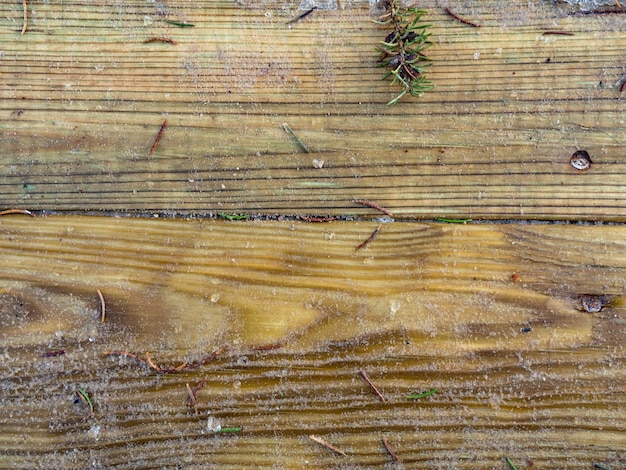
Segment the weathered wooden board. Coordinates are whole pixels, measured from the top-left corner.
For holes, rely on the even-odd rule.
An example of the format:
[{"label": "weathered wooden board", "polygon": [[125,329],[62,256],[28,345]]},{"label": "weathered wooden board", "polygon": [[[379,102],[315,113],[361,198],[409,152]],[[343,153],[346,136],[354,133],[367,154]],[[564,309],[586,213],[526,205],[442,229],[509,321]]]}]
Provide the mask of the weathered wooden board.
[{"label": "weathered wooden board", "polygon": [[[339,2],[335,10],[319,9],[298,24],[285,24],[300,13],[299,2],[200,1],[196,2],[97,1],[86,4],[28,1],[29,27],[22,36],[22,4],[16,0],[0,4],[0,149],[2,153],[0,206],[47,210],[88,210],[214,213],[221,210],[289,214],[311,213],[365,214],[350,202],[356,198],[374,198],[404,218],[456,217],[624,220],[625,94],[619,91],[625,73],[625,14],[573,15],[569,6],[549,1],[420,2],[429,11],[424,20],[432,23],[431,78],[437,88],[418,99],[405,99],[396,107],[385,107],[396,91],[380,79],[375,46],[387,34],[373,23],[369,2]],[[570,156],[580,148],[592,154],[592,169],[583,174],[569,167]],[[281,129],[286,122],[315,153],[303,155],[295,140]],[[443,6],[482,26],[477,29],[461,23],[445,13]],[[147,156],[164,119],[168,123],[153,154]],[[168,37],[177,43],[143,43],[152,37]],[[179,28],[164,20],[188,21],[194,28]],[[574,35],[543,35],[547,31],[565,31]]]},{"label": "weathered wooden board", "polygon": [[[329,223],[193,221],[115,218],[10,216],[0,218],[0,386],[0,467],[25,468],[303,468],[367,468],[393,465],[380,440],[384,436],[408,468],[507,468],[506,455],[521,468],[620,468],[626,465],[624,342],[626,319],[624,308],[626,230],[623,226],[384,224],[370,245],[355,251],[379,224],[363,221]],[[387,33],[373,25],[369,2],[340,1],[289,27],[285,22],[302,12],[295,1],[99,1],[84,3],[27,1],[28,28],[22,36],[22,1],[0,3],[0,208],[208,215],[218,213],[374,215],[352,201],[366,197],[388,207],[398,219],[451,217],[625,221],[624,147],[625,14],[579,15],[560,2],[423,1],[433,33],[431,77],[437,88],[420,98],[385,107],[396,91],[380,80],[374,47]],[[569,166],[570,155],[581,148],[592,154],[592,169],[581,173]],[[606,304],[598,314],[579,310],[580,295],[592,295]],[[342,457],[308,439],[317,434],[346,452]],[[207,381],[197,393],[198,415],[189,404],[186,387]],[[80,387],[94,400],[94,415],[74,399]],[[388,401],[382,403],[358,373],[364,369]],[[313,152],[305,154],[282,124],[287,122]],[[482,27],[463,25],[445,13],[445,6]],[[213,432],[217,424],[243,428],[233,435]],[[99,288],[106,300],[106,322],[100,322]],[[439,392],[415,401],[406,396],[435,388]],[[170,37],[176,44],[143,42],[152,37]],[[161,139],[149,156],[158,129],[167,120]],[[194,28],[179,28],[164,20],[188,21]],[[158,373],[179,364],[187,364],[177,373]],[[138,359],[105,351],[136,353]],[[158,367],[147,365],[148,351]]]},{"label": "weathered wooden board", "polygon": [[[0,218],[0,319],[1,325],[0,468],[255,468],[362,468],[392,465],[380,439],[384,436],[407,468],[506,468],[505,455],[521,468],[592,469],[595,461],[614,469],[626,465],[626,394],[624,365],[626,249],[626,228],[617,226],[446,224],[388,223],[362,250],[354,250],[378,225],[368,222],[299,223],[157,220],[120,218],[7,216]],[[133,352],[145,361],[147,351],[159,367],[169,368],[185,362],[193,364],[178,373],[161,374],[131,357],[104,354],[113,350]],[[577,310],[581,294],[602,295],[606,306],[597,314]],[[193,387],[204,379],[207,384],[197,392],[198,415],[187,402],[186,382]],[[87,391],[95,407],[93,418],[82,403],[73,403],[78,387]],[[322,437],[348,454],[342,457],[308,439],[309,434]],[[388,400],[382,403],[358,373],[361,367]],[[218,424],[243,428],[236,434],[219,434],[210,430]],[[408,394],[440,389],[430,397],[411,401]],[[97,288],[106,300],[106,320],[102,324]],[[44,358],[42,354],[62,350],[62,355]]]}]

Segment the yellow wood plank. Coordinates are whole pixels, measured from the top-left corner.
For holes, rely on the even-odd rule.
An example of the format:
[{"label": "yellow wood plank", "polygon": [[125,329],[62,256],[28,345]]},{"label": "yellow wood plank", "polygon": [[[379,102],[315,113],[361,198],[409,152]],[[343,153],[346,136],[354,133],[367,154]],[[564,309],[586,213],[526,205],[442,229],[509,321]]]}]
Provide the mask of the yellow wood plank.
[{"label": "yellow wood plank", "polygon": [[[35,218],[17,215],[0,217],[1,339],[0,466],[17,468],[158,467],[280,468],[379,467],[391,462],[380,440],[384,436],[408,468],[506,468],[505,455],[521,468],[590,468],[595,461],[616,469],[624,465],[626,390],[623,364],[626,317],[624,295],[626,228],[615,226],[529,225],[472,225],[388,223],[364,249],[354,250],[378,225],[370,222],[327,223],[194,221],[83,217]],[[135,353],[145,362],[147,351],[156,365],[167,370],[185,362],[192,364],[178,373],[161,374],[131,357],[104,354],[113,350]],[[602,295],[606,306],[596,314],[577,309],[580,294]],[[193,387],[203,380],[207,383],[197,393],[198,415],[188,403],[186,383]],[[95,406],[93,418],[83,403],[74,403],[78,387],[86,391]],[[308,439],[317,435],[348,454],[341,456]],[[362,368],[387,400],[383,404],[358,373]],[[221,434],[210,430],[218,425],[243,428],[235,434]],[[438,388],[439,392],[413,401],[407,395]],[[102,324],[98,288],[106,300],[106,319]],[[40,357],[63,349],[62,356]]]},{"label": "yellow wood plank", "polygon": [[[30,28],[21,36],[22,3],[15,0],[0,4],[0,149],[2,153],[0,206],[46,210],[233,211],[291,214],[303,213],[365,214],[350,202],[356,198],[372,198],[387,206],[399,217],[430,218],[440,216],[484,218],[595,219],[624,220],[624,94],[618,90],[624,73],[624,15],[572,15],[569,6],[552,2],[524,3],[509,1],[448,2],[447,7],[482,26],[474,29],[447,15],[438,1],[424,1],[435,44],[428,52],[433,61],[430,77],[437,87],[418,99],[406,99],[394,108],[384,106],[396,90],[381,80],[374,47],[386,34],[373,23],[369,2],[340,2],[335,10],[320,9],[291,27],[285,22],[301,13],[300,2],[92,2],[88,5],[28,1]],[[588,150],[594,162],[590,170],[581,174],[569,167],[569,158],[578,149]],[[316,154],[303,154],[294,139],[281,129],[286,122]],[[151,158],[147,155],[165,118],[168,123]],[[194,28],[182,28],[166,23],[164,19],[193,22]],[[152,37],[169,37],[177,44],[143,42]],[[574,35],[542,35],[557,30]]]}]

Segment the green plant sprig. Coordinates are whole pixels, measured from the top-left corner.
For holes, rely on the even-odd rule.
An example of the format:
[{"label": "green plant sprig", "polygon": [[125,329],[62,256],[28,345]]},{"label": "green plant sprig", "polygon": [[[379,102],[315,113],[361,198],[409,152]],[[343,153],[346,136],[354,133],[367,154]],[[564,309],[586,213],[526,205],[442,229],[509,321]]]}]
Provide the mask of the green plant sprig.
[{"label": "green plant sprig", "polygon": [[424,75],[430,63],[428,57],[422,52],[433,44],[429,39],[430,35],[426,31],[430,24],[420,24],[421,16],[426,12],[412,6],[406,6],[400,5],[398,0],[382,0],[382,5],[386,11],[374,21],[380,25],[393,29],[380,44],[377,48],[382,52],[377,65],[391,69],[384,75],[383,80],[391,78],[391,84],[400,84],[403,89],[396,97],[386,104],[395,105],[407,92],[413,96],[420,96],[435,86]]}]

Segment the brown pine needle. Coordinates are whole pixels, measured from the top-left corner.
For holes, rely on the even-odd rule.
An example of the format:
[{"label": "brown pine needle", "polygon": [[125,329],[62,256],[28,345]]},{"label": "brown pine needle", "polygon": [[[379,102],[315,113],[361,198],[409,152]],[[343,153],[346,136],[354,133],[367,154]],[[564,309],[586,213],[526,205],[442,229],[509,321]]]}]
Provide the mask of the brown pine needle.
[{"label": "brown pine needle", "polygon": [[54,357],[58,356],[63,355],[65,354],[65,350],[56,350],[52,351],[48,351],[41,354],[41,357],[44,358]]},{"label": "brown pine needle", "polygon": [[156,43],[154,42],[167,43],[174,45],[178,44],[177,43],[177,42],[167,37],[152,37],[143,41],[143,44]]},{"label": "brown pine needle", "polygon": [[302,220],[307,222],[318,223],[322,223],[329,222],[337,220],[337,218],[332,216],[326,217],[313,217],[302,215],[297,216]]},{"label": "brown pine needle", "polygon": [[88,394],[84,389],[78,388],[76,391],[76,393],[80,399],[88,408],[90,412],[90,416],[93,417],[94,415],[94,406],[92,401]]},{"label": "brown pine needle", "polygon": [[32,217],[36,217],[35,216],[32,212],[25,209],[8,209],[0,212],[0,216],[8,215],[13,214],[20,214],[27,215]]},{"label": "brown pine needle", "polygon": [[[170,374],[180,372],[180,371],[193,369],[209,362],[227,350],[227,346],[223,346],[200,361],[190,363],[188,362],[184,362],[173,368],[164,368],[157,365],[152,359],[149,352],[145,352],[146,360],[143,359],[136,354],[126,351],[105,351],[104,355],[116,355],[129,357],[143,364],[148,364],[150,368],[159,373]],[[193,389],[194,395],[206,382],[204,379],[197,387]]]},{"label": "brown pine needle", "polygon": [[23,8],[23,26],[21,32],[22,35],[26,32],[27,28],[27,0],[22,0]]},{"label": "brown pine needle", "polygon": [[346,456],[347,456],[347,454],[331,444],[320,438],[314,435],[308,435],[309,439],[315,442],[320,444],[325,447],[341,455]]},{"label": "brown pine needle", "polygon": [[147,363],[143,359],[136,355],[136,354],[124,351],[105,351],[104,354],[107,355],[117,355],[122,356],[129,357],[138,361],[143,364]]},{"label": "brown pine needle", "polygon": [[186,383],[186,387],[189,397],[189,403],[194,409],[197,416],[199,414],[197,404],[196,397],[194,392],[191,388],[189,384],[190,383]]},{"label": "brown pine needle", "polygon": [[100,301],[101,307],[101,323],[105,323],[106,313],[106,305],[105,300],[101,291],[102,290],[97,289],[97,293]]},{"label": "brown pine needle", "polygon": [[460,22],[473,27],[480,28],[481,26],[473,22],[463,18],[459,16],[455,13],[448,7],[445,7],[445,10],[448,15]]},{"label": "brown pine needle", "polygon": [[153,144],[148,154],[149,158],[153,153],[162,136],[163,131],[167,124],[167,119],[165,119],[158,132],[156,136]]},{"label": "brown pine needle", "polygon": [[363,369],[359,368],[360,373],[363,378],[376,394],[380,399],[382,402],[386,402],[386,399],[373,383],[369,378],[365,371]]},{"label": "brown pine needle", "polygon": [[203,365],[209,362],[210,362],[220,355],[228,349],[228,345],[227,347],[226,345],[219,348],[206,357],[201,360],[199,364]]},{"label": "brown pine needle", "polygon": [[187,368],[190,365],[186,362],[185,362],[175,368],[167,369],[162,368],[154,363],[151,358],[149,352],[145,353],[147,361],[147,362],[150,367],[156,371],[160,373],[173,373],[178,372]]},{"label": "brown pine needle", "polygon": [[544,35],[563,35],[572,36],[576,34],[571,32],[566,31],[554,30],[548,30],[550,31],[545,31],[541,34]]},{"label": "brown pine needle", "polygon": [[192,390],[192,392],[194,396],[195,397],[198,391],[206,385],[207,381],[206,379],[202,379]]},{"label": "brown pine needle", "polygon": [[291,24],[298,22],[314,12],[318,7],[317,6],[313,6],[312,8],[293,19],[287,22],[288,25]]},{"label": "brown pine needle", "polygon": [[159,372],[163,371],[162,370],[162,369],[154,364],[150,357],[149,352],[146,352],[145,354],[147,361],[150,367]]},{"label": "brown pine needle", "polygon": [[355,248],[355,251],[358,251],[364,248],[371,242],[375,239],[379,232],[382,227],[382,224],[379,224],[378,226],[370,236],[363,242]]},{"label": "brown pine needle", "polygon": [[392,449],[387,441],[385,437],[382,437],[382,441],[383,445],[389,454],[392,460],[396,462],[401,463],[402,461]]},{"label": "brown pine needle", "polygon": [[362,199],[361,199],[354,200],[355,203],[372,208],[381,212],[389,216],[389,217],[393,217],[393,215],[390,211],[383,207],[373,202],[366,200]]},{"label": "brown pine needle", "polygon": [[282,343],[278,342],[276,343],[270,343],[256,346],[252,346],[251,349],[255,351],[267,351],[279,349],[283,347],[285,345]]}]

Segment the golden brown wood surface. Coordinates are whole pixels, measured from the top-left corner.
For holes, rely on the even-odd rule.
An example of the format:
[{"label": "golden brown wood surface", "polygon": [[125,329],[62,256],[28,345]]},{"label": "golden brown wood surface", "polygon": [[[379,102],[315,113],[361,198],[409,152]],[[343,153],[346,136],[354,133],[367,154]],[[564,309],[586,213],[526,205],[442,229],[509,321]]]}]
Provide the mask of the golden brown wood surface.
[{"label": "golden brown wood surface", "polygon": [[[624,220],[626,197],[623,183],[626,130],[624,123],[624,36],[625,14],[583,14],[563,2],[534,1],[419,2],[428,12],[424,20],[433,24],[430,77],[437,87],[420,98],[407,98],[395,107],[384,106],[398,91],[381,79],[375,46],[387,33],[373,23],[370,2],[317,2],[322,6],[300,22],[287,26],[287,22],[301,13],[300,2],[202,1],[195,2],[97,1],[88,4],[28,1],[28,30],[22,35],[22,3],[14,0],[0,4],[0,148],[2,152],[0,206],[45,210],[178,211],[213,213],[220,210],[290,214],[366,214],[350,202],[357,197],[375,199],[403,218],[455,217]],[[569,166],[570,156],[578,149],[588,150],[594,163],[586,173]],[[286,122],[314,153],[307,155],[281,127]],[[446,14],[444,7],[482,26],[474,29]],[[157,132],[167,119],[161,138],[149,157]],[[190,22],[194,27],[178,27],[165,20]],[[176,42],[144,42],[155,37]]]},{"label": "golden brown wood surface", "polygon": [[[422,1],[433,38],[429,76],[437,87],[420,98],[405,97],[395,108],[384,105],[399,91],[382,80],[375,46],[388,32],[374,24],[373,1],[319,0],[310,16],[288,25],[313,2],[265,0],[199,1],[96,0],[89,2],[11,0],[0,3],[0,209],[31,209],[37,215],[66,210],[74,216],[33,217],[12,213],[0,217],[0,468],[384,468],[499,469],[516,468],[617,469],[626,467],[625,302],[626,226],[525,224],[528,219],[626,221],[624,99],[626,10],[608,2],[611,13],[584,13],[559,1]],[[516,224],[454,224],[410,222],[433,218],[518,219]],[[391,210],[396,222],[367,221],[383,215],[354,201],[367,198]],[[282,221],[201,219],[218,214],[257,213]],[[569,162],[578,149],[590,152],[592,168],[579,172]],[[336,215],[343,220],[313,225],[290,215]],[[87,217],[87,211],[123,216],[126,211],[151,218]],[[165,215],[200,217],[192,220],[167,220]],[[460,23],[445,9],[480,26]],[[306,153],[284,124],[312,151]],[[583,310],[599,302],[601,312]],[[322,446],[320,438],[346,455]]]},{"label": "golden brown wood surface", "polygon": [[[370,222],[337,223],[192,221],[91,217],[31,217],[11,214],[0,218],[1,334],[0,468],[381,468],[508,468],[503,458],[508,457],[520,468],[592,469],[595,462],[614,469],[626,465],[624,342],[625,324],[626,228],[616,226],[387,223],[364,249],[355,250],[378,225]],[[578,310],[580,295],[600,295],[605,307],[597,314]],[[206,382],[196,393],[198,413],[189,405],[186,384],[193,386]],[[80,388],[87,393],[94,406],[93,417],[75,393]],[[346,452],[344,457],[309,439],[312,434]],[[380,439],[384,438],[403,463],[393,464]],[[383,403],[360,375],[362,369],[387,401]],[[237,433],[215,433],[217,425],[243,428]],[[419,400],[407,396],[437,388],[438,392]],[[106,316],[103,324],[98,289],[106,300]],[[187,363],[180,372],[162,373],[154,369],[169,369]],[[107,351],[129,352],[139,356],[105,355]]]}]

